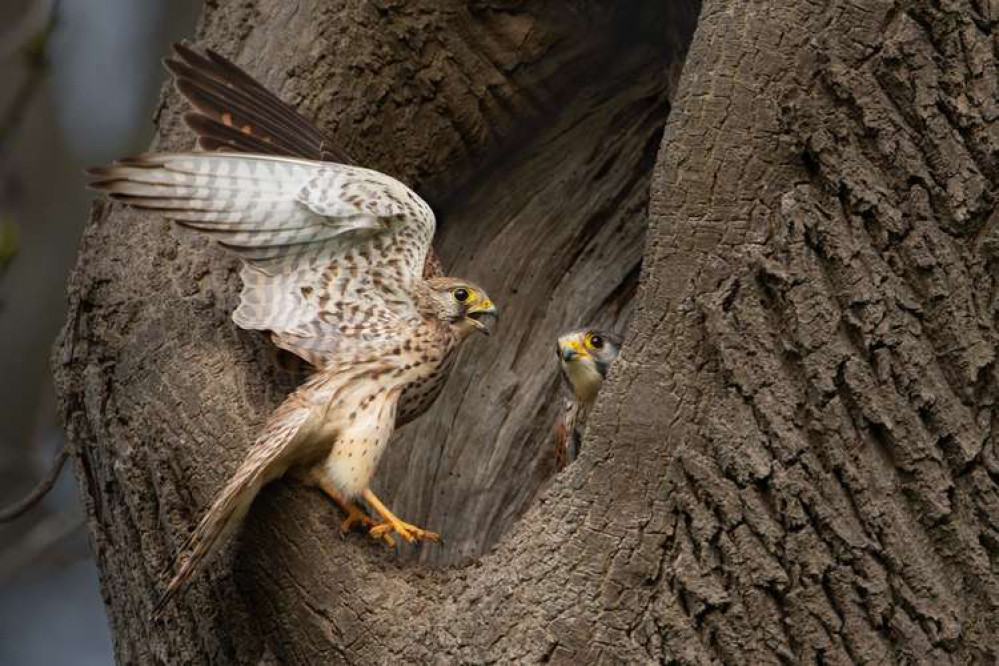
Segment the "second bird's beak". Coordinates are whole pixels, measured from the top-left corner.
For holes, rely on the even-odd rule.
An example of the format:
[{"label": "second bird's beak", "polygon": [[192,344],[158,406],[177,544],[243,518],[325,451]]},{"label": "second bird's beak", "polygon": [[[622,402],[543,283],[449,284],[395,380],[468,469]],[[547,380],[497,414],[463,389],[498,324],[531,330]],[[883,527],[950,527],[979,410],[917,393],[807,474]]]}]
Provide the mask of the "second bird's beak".
[{"label": "second bird's beak", "polygon": [[580,342],[574,339],[568,340],[562,340],[560,339],[557,344],[560,357],[562,361],[567,363],[573,361],[576,357],[589,355]]},{"label": "second bird's beak", "polygon": [[499,316],[497,309],[491,300],[484,300],[470,305],[466,313],[466,318],[473,326],[486,335],[490,335],[493,327]]}]

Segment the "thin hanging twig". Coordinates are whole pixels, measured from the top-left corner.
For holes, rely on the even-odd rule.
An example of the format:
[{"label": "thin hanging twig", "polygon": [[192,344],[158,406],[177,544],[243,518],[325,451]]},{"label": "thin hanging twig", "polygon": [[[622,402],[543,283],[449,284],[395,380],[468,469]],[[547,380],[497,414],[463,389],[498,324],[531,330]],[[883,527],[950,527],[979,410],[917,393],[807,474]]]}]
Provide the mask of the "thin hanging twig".
[{"label": "thin hanging twig", "polygon": [[0,523],[10,522],[24,514],[39,502],[54,486],[67,460],[70,456],[69,446],[64,444],[45,477],[22,499],[0,510]]}]

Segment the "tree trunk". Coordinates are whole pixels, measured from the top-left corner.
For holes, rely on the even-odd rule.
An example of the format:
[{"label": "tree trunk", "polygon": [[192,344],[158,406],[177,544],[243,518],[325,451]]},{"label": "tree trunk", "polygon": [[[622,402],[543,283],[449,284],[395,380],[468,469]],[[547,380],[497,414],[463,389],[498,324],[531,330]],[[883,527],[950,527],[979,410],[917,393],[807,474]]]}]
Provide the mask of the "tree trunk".
[{"label": "tree trunk", "polygon": [[[275,484],[256,501],[241,537],[160,624],[146,619],[170,557],[243,454],[265,416],[294,383],[263,336],[238,330],[228,318],[238,291],[236,264],[217,249],[134,212],[97,205],[71,286],[69,321],[56,356],[56,370],[121,663],[533,662],[958,663],[994,661],[999,640],[999,467],[995,432],[998,217],[994,212],[997,136],[995,8],[987,3],[705,2],[684,64],[698,6],[693,3],[491,2],[305,2],[253,1],[209,4],[199,40],[228,54],[340,138],[353,155],[426,191],[443,219],[437,245],[450,273],[482,282],[504,310],[501,334],[469,346],[438,405],[395,440],[377,478],[402,516],[444,532],[446,546],[424,546],[414,558],[380,550],[361,536],[337,537],[337,514],[321,496],[287,481]],[[635,308],[625,348],[597,405],[578,461],[548,484],[557,379],[550,348],[557,331],[586,321],[620,328]],[[169,93],[156,148],[189,147],[176,94]]]}]

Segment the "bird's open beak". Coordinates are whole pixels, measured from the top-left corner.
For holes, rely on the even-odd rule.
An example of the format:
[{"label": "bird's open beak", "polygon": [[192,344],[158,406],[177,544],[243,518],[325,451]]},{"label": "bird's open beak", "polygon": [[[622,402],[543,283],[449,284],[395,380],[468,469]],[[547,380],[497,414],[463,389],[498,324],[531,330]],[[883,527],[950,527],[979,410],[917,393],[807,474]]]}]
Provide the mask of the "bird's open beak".
[{"label": "bird's open beak", "polygon": [[499,312],[493,302],[487,299],[473,304],[468,307],[468,312],[465,313],[465,318],[473,324],[471,325],[488,335],[494,332],[492,328],[499,318]]},{"label": "bird's open beak", "polygon": [[471,305],[466,313],[466,318],[473,326],[486,335],[490,335],[493,327],[499,316],[497,309],[491,300],[485,300]]},{"label": "bird's open beak", "polygon": [[585,357],[590,355],[589,353],[578,340],[574,339],[564,340],[561,339],[557,342],[559,354],[563,362],[569,363],[579,356]]}]

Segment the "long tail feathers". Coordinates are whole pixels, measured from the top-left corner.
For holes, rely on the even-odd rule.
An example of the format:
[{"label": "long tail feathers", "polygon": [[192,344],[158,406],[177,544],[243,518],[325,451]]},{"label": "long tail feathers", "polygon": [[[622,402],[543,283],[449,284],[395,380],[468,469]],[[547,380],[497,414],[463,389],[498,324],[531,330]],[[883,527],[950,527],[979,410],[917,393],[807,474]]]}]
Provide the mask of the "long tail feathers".
[{"label": "long tail feathers", "polygon": [[298,433],[308,417],[309,411],[295,405],[292,395],[273,415],[248,456],[179,551],[171,567],[176,570],[165,591],[155,604],[152,615],[154,619],[160,617],[166,607],[210,561],[236,531],[257,494],[264,485],[283,473],[283,462]]},{"label": "long tail feathers", "polygon": [[180,568],[171,580],[166,590],[159,598],[153,609],[153,618],[160,617],[166,606],[208,562],[210,558],[225,544],[238,527],[261,486],[255,476],[238,485],[230,483],[183,545],[173,563],[182,562]]}]

